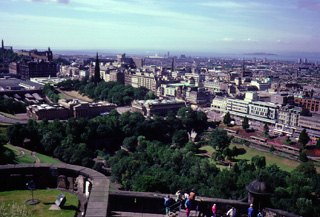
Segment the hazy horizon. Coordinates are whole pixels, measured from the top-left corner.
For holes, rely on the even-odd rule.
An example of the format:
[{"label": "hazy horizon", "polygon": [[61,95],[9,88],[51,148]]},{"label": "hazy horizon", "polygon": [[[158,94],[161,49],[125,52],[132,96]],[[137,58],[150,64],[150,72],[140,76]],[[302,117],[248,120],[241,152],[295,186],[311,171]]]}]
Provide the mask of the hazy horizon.
[{"label": "hazy horizon", "polygon": [[237,1],[207,0],[195,1],[118,0],[5,0],[1,4],[0,11],[1,39],[5,40],[5,45],[9,45],[15,48],[45,48],[50,47],[54,50],[96,50],[127,51],[136,50],[151,51],[155,53],[162,51],[189,53],[239,53],[264,52],[268,53],[291,52],[300,52],[311,53],[320,51],[320,3],[315,0],[297,0],[287,1],[263,0],[259,1],[241,0]]},{"label": "hazy horizon", "polygon": [[[261,60],[267,57],[267,60],[297,61],[300,57],[302,60],[306,58],[310,62],[320,62],[320,52],[266,52],[258,51],[247,53],[249,52],[216,52],[186,51],[181,51],[149,50],[136,49],[134,50],[126,49],[128,50],[120,49],[116,50],[100,49],[54,49],[50,48],[53,52],[54,55],[82,55],[95,56],[98,51],[99,56],[115,56],[118,54],[126,53],[127,56],[145,57],[150,56],[167,56],[168,52],[169,52],[170,57],[176,56],[177,57],[184,55],[187,57],[215,58],[221,58],[242,59],[251,60],[254,56],[257,60]],[[36,49],[40,51],[44,51],[48,49],[48,47],[44,48],[45,47],[36,48],[38,47],[22,47],[24,48],[13,47],[14,50],[29,50]]]}]

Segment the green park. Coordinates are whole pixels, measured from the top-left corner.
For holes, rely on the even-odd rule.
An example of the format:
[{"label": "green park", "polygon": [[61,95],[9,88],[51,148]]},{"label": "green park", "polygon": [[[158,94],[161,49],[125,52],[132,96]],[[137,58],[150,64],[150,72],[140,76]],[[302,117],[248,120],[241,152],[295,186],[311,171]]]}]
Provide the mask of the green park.
[{"label": "green park", "polygon": [[[208,197],[241,200],[247,196],[246,186],[260,176],[264,181],[268,182],[273,192],[271,202],[273,207],[306,216],[311,216],[315,213],[319,213],[320,177],[313,162],[304,156],[303,161],[295,161],[279,157],[268,151],[259,151],[234,142],[234,138],[220,127],[211,126],[212,130],[208,131],[208,119],[205,113],[201,111],[195,111],[188,107],[183,107],[177,112],[169,111],[165,117],[156,114],[152,117],[145,117],[140,113],[130,111],[119,114],[116,110],[112,110],[108,115],[91,118],[70,118],[65,121],[56,120],[50,121],[44,119],[38,122],[30,118],[26,124],[17,123],[6,126],[1,126],[0,147],[0,155],[1,164],[16,163],[34,163],[37,159],[41,162],[56,163],[61,162],[89,167],[110,176],[113,182],[119,184],[125,190],[150,192],[173,193],[180,189],[185,192],[193,189],[201,196]],[[89,79],[61,85],[68,91],[74,90],[95,100],[105,99],[121,105],[128,105],[134,99],[145,99],[152,98],[153,94],[143,89],[137,89],[122,86],[114,82],[109,83],[100,82],[96,87]],[[44,89],[54,102],[59,98],[59,94],[48,86]],[[195,132],[199,136],[192,142],[189,136],[191,132]],[[23,148],[24,156],[21,152],[17,147]],[[104,161],[94,161],[98,158]],[[265,127],[265,133],[269,130]]]}]

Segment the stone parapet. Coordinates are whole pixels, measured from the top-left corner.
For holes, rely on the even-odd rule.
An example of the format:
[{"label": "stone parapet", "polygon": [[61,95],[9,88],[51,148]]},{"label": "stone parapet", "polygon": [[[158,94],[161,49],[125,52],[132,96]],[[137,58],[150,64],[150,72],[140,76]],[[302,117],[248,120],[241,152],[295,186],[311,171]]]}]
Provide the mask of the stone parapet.
[{"label": "stone parapet", "polygon": [[110,184],[109,179],[102,174],[94,170],[80,166],[65,164],[47,164],[42,163],[38,164],[26,164],[4,165],[0,165],[0,191],[15,190],[27,190],[26,183],[31,180],[35,180],[37,189],[56,188],[69,190],[82,194],[87,197],[85,216],[88,217],[106,217],[107,215],[109,196],[109,186]]}]

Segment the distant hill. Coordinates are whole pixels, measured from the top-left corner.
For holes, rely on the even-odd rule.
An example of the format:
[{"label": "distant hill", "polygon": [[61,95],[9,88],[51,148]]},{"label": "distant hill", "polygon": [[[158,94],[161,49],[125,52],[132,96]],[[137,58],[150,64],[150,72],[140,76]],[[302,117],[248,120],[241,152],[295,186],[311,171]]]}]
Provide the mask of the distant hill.
[{"label": "distant hill", "polygon": [[242,55],[265,55],[263,56],[268,55],[276,55],[276,54],[261,52],[255,52],[253,53],[245,53]]}]

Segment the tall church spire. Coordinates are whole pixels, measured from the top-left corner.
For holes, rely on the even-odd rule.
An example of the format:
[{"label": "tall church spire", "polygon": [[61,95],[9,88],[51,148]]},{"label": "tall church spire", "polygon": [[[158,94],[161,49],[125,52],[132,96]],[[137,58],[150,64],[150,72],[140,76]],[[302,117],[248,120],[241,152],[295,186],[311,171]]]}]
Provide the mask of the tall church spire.
[{"label": "tall church spire", "polygon": [[3,64],[5,61],[5,56],[4,43],[4,42],[2,38],[2,52]]},{"label": "tall church spire", "polygon": [[243,57],[242,70],[242,77],[245,77],[245,61]]},{"label": "tall church spire", "polygon": [[100,66],[98,57],[98,53],[97,51],[96,56],[95,68],[94,81],[95,85],[96,85],[101,81],[100,72]]}]

